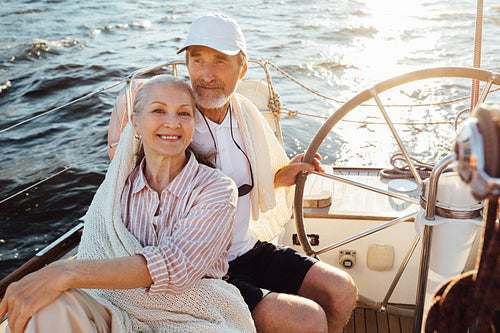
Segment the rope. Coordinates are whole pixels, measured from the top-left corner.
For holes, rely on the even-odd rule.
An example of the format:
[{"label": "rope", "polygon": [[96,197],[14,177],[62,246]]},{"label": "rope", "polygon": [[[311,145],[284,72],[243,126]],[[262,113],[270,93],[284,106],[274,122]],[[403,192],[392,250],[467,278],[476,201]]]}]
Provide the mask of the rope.
[{"label": "rope", "polygon": [[[128,81],[125,79],[105,88],[87,94],[77,99],[20,122],[4,129],[0,130],[0,134],[8,131],[14,128],[51,113],[80,101],[98,94],[102,92],[113,88]],[[275,91],[273,86],[271,85],[274,93],[269,102],[269,108],[274,113],[280,113],[284,110],[287,111],[287,115],[289,118],[293,118],[299,115],[323,119],[327,119],[330,117],[311,114],[288,109],[282,106],[279,95]],[[277,71],[290,80],[308,91],[322,98],[341,104],[345,103],[346,101],[337,100],[319,93],[308,87],[304,84],[295,79],[275,65],[269,62],[266,63],[277,70]],[[436,103],[414,104],[396,104],[384,105],[387,107],[425,107],[436,106],[454,103],[473,98],[469,96]],[[399,125],[415,126],[418,125],[433,125],[456,124],[456,122],[448,121],[442,121],[438,122],[395,122],[392,124]],[[387,124],[384,122],[374,122],[350,120],[342,119],[342,121],[354,123],[378,125]],[[362,104],[359,106],[370,107],[375,107],[378,105],[372,104]],[[497,88],[490,91],[490,93],[495,92],[500,90],[500,88]]]},{"label": "rope", "polygon": [[[89,98],[102,92],[113,88],[129,80],[125,79],[109,86],[87,94],[72,101],[15,124],[0,131],[1,134],[19,126],[73,104],[85,99]],[[323,119],[327,119],[330,117],[305,113],[288,109],[282,106],[279,94],[275,90],[271,83],[272,95],[268,103],[270,111],[274,114],[280,114],[284,110],[288,112],[288,117],[292,118],[301,115]],[[269,62],[265,62],[290,80],[308,91],[322,98],[336,102],[341,104],[345,102],[324,95],[317,92],[295,79],[275,65]],[[394,166],[393,170],[386,169],[381,171],[381,176],[387,178],[413,178],[408,166],[401,168]],[[453,103],[471,98],[470,96],[452,100],[428,104],[421,104],[407,105],[399,104],[386,105],[386,107],[412,107],[435,106]],[[395,122],[392,124],[409,126],[422,125],[428,125],[455,124],[456,129],[458,118],[453,122],[449,121],[433,122]],[[25,191],[30,189],[72,168],[73,166],[65,168],[57,173],[47,177],[41,181],[0,201],[1,204]],[[428,178],[429,165],[412,158],[417,164],[417,169],[422,178]],[[342,119],[342,121],[366,125],[370,124],[377,125],[388,124],[385,122],[361,121]],[[395,160],[391,159],[391,164],[403,159],[400,158]],[[369,104],[362,104],[359,106],[377,106]],[[500,88],[489,91],[494,92],[500,90]],[[469,110],[463,110],[459,116],[464,112]],[[108,149],[114,145],[105,147]]]},{"label": "rope", "polygon": [[54,108],[42,113],[35,116],[22,121],[4,129],[0,130],[0,134],[1,134],[21,125],[22,125],[38,118],[46,115],[56,111],[60,109],[73,104],[82,100],[89,98],[102,92],[108,90],[117,86],[127,81],[125,80],[115,83],[110,86],[101,89],[97,91],[92,92],[85,95],[72,101]]},{"label": "rope", "polygon": [[77,163],[69,166],[65,166],[64,168],[57,172],[51,175],[46,177],[39,181],[13,194],[1,200],[0,199],[0,204],[2,204],[7,201],[31,189],[36,187],[41,184],[61,174],[76,167],[91,158],[93,158],[104,151],[106,151],[112,147],[118,144],[118,143],[119,142],[115,143],[99,150],[95,153],[81,160]]},{"label": "rope", "polygon": [[[393,122],[394,126],[395,125],[415,126],[420,125],[424,126],[427,125],[447,125],[454,124],[456,130],[459,123],[458,119],[463,113],[471,111],[468,109],[464,109],[466,110],[461,111],[455,120],[456,121],[447,121],[425,122]],[[294,118],[300,115],[305,116],[327,120],[330,116],[313,115],[315,114],[304,113],[296,110],[292,110],[282,106],[281,110],[287,111],[287,116],[290,118]],[[387,125],[387,122],[381,121],[380,122],[376,121],[357,120],[341,119],[341,121],[351,123],[355,123],[365,125]]]},{"label": "rope", "polygon": [[274,87],[270,84],[269,86],[270,86],[272,91],[271,96],[268,102],[268,107],[271,112],[276,115],[276,114],[280,114],[283,107],[281,101],[279,94],[275,91]]},{"label": "rope", "polygon": [[290,80],[303,88],[308,91],[322,98],[333,101],[340,104],[343,104],[344,102],[327,96],[319,93],[310,88],[304,84],[295,79],[291,76],[272,63],[267,61],[267,65],[268,64],[275,69],[284,76]]},{"label": "rope", "polygon": [[[414,178],[414,176],[410,169],[408,163],[401,152],[393,155],[390,160],[390,164],[392,165],[392,169],[385,169],[381,170],[380,175],[381,177],[389,179]],[[434,165],[420,161],[410,156],[410,160],[414,162],[415,168],[422,179],[425,179],[429,177],[433,169]],[[399,162],[404,164],[401,166],[397,165]]]},{"label": "rope", "polygon": [[[473,65],[476,69],[481,67],[481,52],[482,36],[483,14],[483,0],[477,0],[477,4],[476,23],[475,28],[474,51],[474,61]],[[479,97],[479,80],[472,80],[471,97],[471,110],[473,110],[478,101]]]},{"label": "rope", "polygon": [[498,196],[487,199],[485,215],[486,224],[483,235],[483,244],[479,258],[479,265],[477,270],[464,273],[458,277],[451,279],[441,286],[435,294],[425,324],[425,333],[465,332],[476,324],[476,332],[483,333],[496,333],[500,327],[498,322],[500,301],[500,230],[497,222]]},{"label": "rope", "polygon": [[[291,81],[295,83],[313,94],[324,99],[330,100],[335,102],[339,104],[343,104],[347,101],[344,101],[332,98],[317,92],[311,88],[297,80],[293,78],[293,77],[282,70],[277,66],[270,62],[266,63],[276,70]],[[457,102],[466,100],[471,98],[470,94],[469,96],[455,99],[446,101],[433,103],[413,104],[394,104],[384,105],[387,107],[423,107],[438,106],[442,105],[455,103]],[[377,104],[362,104],[359,106],[372,107],[377,107]],[[500,87],[490,91],[490,93],[500,90]]]}]

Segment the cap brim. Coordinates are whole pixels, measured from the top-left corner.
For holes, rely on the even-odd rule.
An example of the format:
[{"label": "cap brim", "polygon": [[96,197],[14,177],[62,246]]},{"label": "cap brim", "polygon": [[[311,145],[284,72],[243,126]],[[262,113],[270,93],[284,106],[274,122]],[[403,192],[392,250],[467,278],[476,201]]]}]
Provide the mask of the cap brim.
[{"label": "cap brim", "polygon": [[202,42],[190,43],[185,45],[177,51],[177,55],[178,54],[184,51],[190,46],[196,46],[194,45],[208,47],[224,54],[231,56],[237,55],[241,50],[239,49],[228,49],[226,45],[222,45],[215,43],[212,41],[208,42]]},{"label": "cap brim", "polygon": [[185,47],[180,48],[177,52],[176,54],[178,54],[186,50],[188,46],[183,46]]}]

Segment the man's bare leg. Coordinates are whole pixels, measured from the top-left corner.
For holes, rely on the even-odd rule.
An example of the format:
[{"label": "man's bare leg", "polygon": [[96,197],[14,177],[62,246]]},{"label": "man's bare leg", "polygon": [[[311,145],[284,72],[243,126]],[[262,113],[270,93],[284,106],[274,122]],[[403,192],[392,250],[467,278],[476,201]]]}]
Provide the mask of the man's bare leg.
[{"label": "man's bare leg", "polygon": [[302,284],[298,292],[299,295],[313,300],[322,307],[325,312],[328,323],[328,332],[342,332],[343,328],[349,319],[354,308],[357,296],[357,289],[350,275],[339,269],[327,264],[320,262],[316,262],[310,269],[306,275]]},{"label": "man's bare leg", "polygon": [[294,295],[274,293],[270,293],[259,302],[252,312],[252,316],[254,320],[258,333],[268,332],[277,333],[281,332],[285,333],[298,332],[313,332],[317,333],[328,332],[327,316],[319,304],[309,299]]}]

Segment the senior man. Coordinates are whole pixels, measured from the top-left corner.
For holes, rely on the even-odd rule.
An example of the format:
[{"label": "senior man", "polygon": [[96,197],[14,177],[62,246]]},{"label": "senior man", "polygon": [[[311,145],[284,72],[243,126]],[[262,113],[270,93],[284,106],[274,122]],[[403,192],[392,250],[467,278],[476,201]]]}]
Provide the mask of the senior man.
[{"label": "senior man", "polygon": [[288,248],[267,242],[277,235],[283,225],[290,219],[293,193],[289,187],[295,183],[296,175],[303,170],[321,170],[319,154],[312,164],[302,162],[303,154],[298,155],[290,161],[269,127],[254,105],[244,97],[235,92],[237,85],[247,72],[247,53],[245,40],[239,25],[232,19],[222,14],[210,14],[197,19],[192,23],[184,45],[177,53],[186,51],[186,62],[192,86],[195,92],[197,109],[194,144],[201,151],[207,153],[213,152],[216,165],[238,185],[237,219],[233,241],[229,253],[230,266],[227,280],[239,289],[252,314],[258,332],[340,332],[350,316],[356,300],[357,290],[351,278],[347,273]]}]

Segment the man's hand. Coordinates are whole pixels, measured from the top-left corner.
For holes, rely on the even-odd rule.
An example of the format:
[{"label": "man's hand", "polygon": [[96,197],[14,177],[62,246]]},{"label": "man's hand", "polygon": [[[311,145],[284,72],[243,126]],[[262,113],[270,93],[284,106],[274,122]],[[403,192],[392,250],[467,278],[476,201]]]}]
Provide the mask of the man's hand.
[{"label": "man's hand", "polygon": [[302,162],[305,153],[301,153],[293,158],[289,163],[289,164],[283,167],[275,174],[274,183],[275,188],[286,186],[290,186],[295,184],[296,178],[299,172],[304,171],[313,171],[324,172],[325,170],[321,167],[320,162],[322,159],[320,155],[316,153],[312,163],[308,163]]},{"label": "man's hand", "polygon": [[19,333],[23,332],[28,321],[33,315],[56,299],[67,289],[62,282],[64,280],[63,265],[59,264],[52,264],[34,273],[29,274],[19,281],[10,284],[0,304],[0,318],[3,318],[8,312],[8,323],[12,333]]}]

